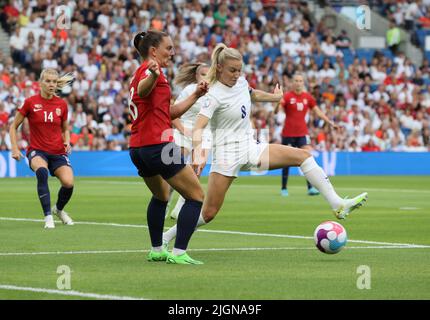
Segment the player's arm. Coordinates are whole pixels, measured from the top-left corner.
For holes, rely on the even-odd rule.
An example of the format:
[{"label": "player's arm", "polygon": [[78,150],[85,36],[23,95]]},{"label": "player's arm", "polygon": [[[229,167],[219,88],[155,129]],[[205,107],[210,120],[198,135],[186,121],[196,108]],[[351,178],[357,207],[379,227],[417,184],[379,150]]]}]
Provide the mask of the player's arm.
[{"label": "player's arm", "polygon": [[311,109],[319,118],[323,120],[327,123],[332,127],[336,129],[339,127],[337,124],[336,124],[326,116],[326,114],[317,106],[315,106],[315,107]]},{"label": "player's arm", "polygon": [[172,120],[172,124],[176,130],[177,129],[182,135],[186,135],[185,128],[182,123],[180,119],[179,118],[175,118],[177,119]]},{"label": "player's arm", "polygon": [[283,91],[281,87],[277,84],[273,93],[269,93],[261,90],[253,89],[251,93],[251,100],[254,102],[278,102],[282,99],[283,95]]},{"label": "player's arm", "polygon": [[199,98],[207,93],[208,89],[208,83],[205,81],[201,81],[197,86],[195,91],[189,96],[185,99],[177,103],[176,103],[170,107],[170,111],[171,119],[173,120],[182,116],[185,112],[189,110],[189,109]]},{"label": "player's arm", "polygon": [[62,122],[63,143],[64,145],[65,150],[69,155],[71,152],[70,137],[70,133],[68,123],[68,121],[67,120]]},{"label": "player's arm", "polygon": [[209,118],[203,115],[199,114],[197,117],[192,133],[192,143],[193,147],[192,156],[192,161],[193,167],[197,175],[200,175],[206,163],[206,158],[204,153],[202,150],[202,137],[204,128],[206,127],[209,121]]},{"label": "player's arm", "polygon": [[284,98],[282,97],[281,99],[276,105],[273,112],[275,113],[273,114],[277,114],[279,111],[280,107],[284,105]]},{"label": "player's arm", "polygon": [[150,59],[148,63],[147,75],[148,76],[138,82],[138,95],[143,98],[144,97],[148,96],[152,91],[157,81],[158,77],[160,73],[159,67],[157,62],[151,59]]},{"label": "player's arm", "polygon": [[17,111],[15,115],[14,121],[12,123],[9,132],[11,144],[12,158],[18,161],[23,157],[18,147],[17,140],[17,130],[20,125],[21,125],[25,118],[23,114],[21,112]]}]

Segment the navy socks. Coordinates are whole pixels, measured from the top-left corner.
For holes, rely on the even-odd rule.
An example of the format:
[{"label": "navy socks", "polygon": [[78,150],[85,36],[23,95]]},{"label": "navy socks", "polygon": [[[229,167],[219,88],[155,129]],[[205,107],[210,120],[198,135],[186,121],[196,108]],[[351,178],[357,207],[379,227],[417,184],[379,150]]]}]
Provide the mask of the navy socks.
[{"label": "navy socks", "polygon": [[178,216],[177,227],[177,234],[174,247],[178,249],[186,250],[190,239],[196,227],[200,214],[203,203],[199,201],[189,200],[186,199],[184,204],[182,207]]},{"label": "navy socks", "polygon": [[62,186],[59,191],[58,194],[58,199],[56,205],[57,209],[61,211],[63,209],[70,199],[72,195],[73,191],[73,186],[70,188],[66,188]]},{"label": "navy socks", "polygon": [[162,201],[152,197],[152,198],[148,206],[147,213],[147,219],[148,225],[151,241],[152,247],[157,247],[162,246],[162,237],[164,224],[166,207],[168,202]]},{"label": "navy socks", "polygon": [[37,181],[37,190],[40,202],[43,209],[44,215],[46,216],[51,214],[50,198],[50,194],[48,184],[48,169],[43,167],[36,170],[38,171],[34,172],[36,173]]}]

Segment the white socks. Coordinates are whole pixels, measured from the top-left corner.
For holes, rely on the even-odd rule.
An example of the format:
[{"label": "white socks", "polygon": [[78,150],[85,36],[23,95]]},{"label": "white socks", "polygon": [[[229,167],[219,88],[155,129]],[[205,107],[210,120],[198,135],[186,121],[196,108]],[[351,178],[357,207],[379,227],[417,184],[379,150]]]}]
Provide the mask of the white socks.
[{"label": "white socks", "polygon": [[[175,223],[175,225],[170,228],[170,229],[163,233],[163,243],[169,242],[175,238],[177,233],[177,226]],[[204,220],[202,215],[201,212],[199,218],[197,222],[196,229],[201,226],[206,224],[205,220]]]},{"label": "white socks", "polygon": [[338,196],[333,187],[329,179],[321,167],[318,165],[313,157],[309,157],[301,164],[300,168],[307,179],[312,185],[316,187],[329,203],[333,210],[339,208],[343,201],[343,199]]}]

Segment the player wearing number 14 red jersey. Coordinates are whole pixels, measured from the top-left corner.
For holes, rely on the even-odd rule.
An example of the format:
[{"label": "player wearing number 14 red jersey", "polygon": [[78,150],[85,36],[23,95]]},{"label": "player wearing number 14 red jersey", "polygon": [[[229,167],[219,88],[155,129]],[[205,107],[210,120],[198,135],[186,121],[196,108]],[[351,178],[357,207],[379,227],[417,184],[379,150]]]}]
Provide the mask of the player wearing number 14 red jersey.
[{"label": "player wearing number 14 red jersey", "polygon": [[[70,199],[73,192],[73,172],[67,155],[71,150],[67,118],[68,114],[67,102],[55,95],[57,91],[72,83],[74,79],[72,75],[68,74],[60,78],[56,70],[52,69],[44,69],[40,77],[41,94],[27,98],[16,114],[10,129],[10,134],[12,146],[12,157],[18,161],[23,157],[17,145],[16,131],[26,117],[29,123],[30,131],[30,141],[27,152],[30,168],[35,172],[37,179],[37,190],[42,208],[45,216],[45,228],[50,229],[55,227],[52,212],[66,225],[73,225],[73,221],[63,209]],[[48,180],[48,172],[59,179],[62,185],[58,194],[58,199],[55,206],[51,208]]]}]

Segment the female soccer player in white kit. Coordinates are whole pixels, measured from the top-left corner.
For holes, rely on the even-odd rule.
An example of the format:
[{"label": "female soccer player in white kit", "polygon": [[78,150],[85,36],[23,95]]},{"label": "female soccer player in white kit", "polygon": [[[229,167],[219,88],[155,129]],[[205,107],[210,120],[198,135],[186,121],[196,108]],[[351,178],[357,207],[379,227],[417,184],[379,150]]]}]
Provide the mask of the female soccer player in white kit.
[{"label": "female soccer player in white kit", "polygon": [[[206,95],[207,101],[198,116],[193,131],[193,165],[198,174],[205,165],[201,153],[202,131],[210,121],[213,141],[213,156],[209,179],[207,192],[199,219],[196,227],[206,224],[214,218],[222,206],[226,193],[234,179],[238,176],[240,170],[269,170],[281,168],[288,166],[299,166],[308,181],[317,188],[329,203],[337,218],[343,219],[353,210],[360,207],[367,199],[367,192],[363,193],[352,199],[342,199],[335,191],[327,176],[308,151],[279,144],[259,144],[253,138],[253,132],[250,119],[251,102],[279,102],[283,95],[282,89],[277,86],[273,94],[251,89],[245,78],[241,77],[242,63],[242,56],[236,49],[228,48],[222,43],[217,45],[212,54],[212,63],[208,75],[210,89]],[[163,241],[165,245],[175,236],[175,225],[169,230],[163,234]]]},{"label": "female soccer player in white kit", "polygon": [[[191,163],[192,141],[192,130],[194,126],[196,118],[199,113],[204,100],[200,98],[192,105],[190,109],[179,118],[172,121],[172,123],[175,127],[174,134],[174,140],[177,145],[181,147],[182,153],[185,159],[186,163]],[[178,76],[174,80],[175,85],[183,88],[177,98],[175,103],[178,103],[188,98],[195,90],[199,82],[203,80],[206,76],[209,69],[209,66],[203,63],[189,63],[180,67]],[[209,129],[206,129],[203,134],[202,150],[204,158],[207,159],[211,145],[211,134]],[[170,215],[171,218],[176,219],[185,201],[185,200],[180,194],[176,204]]]}]

